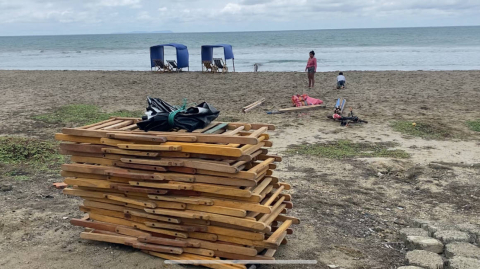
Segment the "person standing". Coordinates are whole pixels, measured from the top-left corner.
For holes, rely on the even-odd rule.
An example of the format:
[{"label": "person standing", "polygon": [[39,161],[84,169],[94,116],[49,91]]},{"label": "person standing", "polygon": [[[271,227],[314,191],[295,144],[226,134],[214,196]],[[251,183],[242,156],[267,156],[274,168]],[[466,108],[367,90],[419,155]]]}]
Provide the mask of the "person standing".
[{"label": "person standing", "polygon": [[313,88],[314,86],[315,80],[314,82],[314,77],[317,67],[317,59],[313,56],[315,56],[315,53],[312,49],[309,54],[310,56],[307,62],[307,64],[305,70],[306,71],[308,72],[309,88]]}]

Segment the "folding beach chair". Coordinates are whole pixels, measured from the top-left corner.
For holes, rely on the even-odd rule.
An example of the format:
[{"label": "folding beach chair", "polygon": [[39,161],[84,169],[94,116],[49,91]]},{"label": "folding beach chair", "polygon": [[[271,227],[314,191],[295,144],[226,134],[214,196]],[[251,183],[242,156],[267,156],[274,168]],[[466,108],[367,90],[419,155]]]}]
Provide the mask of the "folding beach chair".
[{"label": "folding beach chair", "polygon": [[179,70],[177,64],[175,60],[167,60],[167,63],[172,70],[173,72],[173,70],[177,72],[181,70],[180,69]]},{"label": "folding beach chair", "polygon": [[342,114],[346,104],[346,99],[338,98],[340,99],[337,99],[334,110],[334,114],[338,114],[340,115]]},{"label": "folding beach chair", "polygon": [[164,64],[163,60],[157,59],[155,59],[153,60],[155,71],[163,72],[167,72],[171,71],[169,67]]},{"label": "folding beach chair", "polygon": [[214,73],[218,71],[218,68],[209,61],[203,61],[203,65],[205,69],[204,73],[205,72],[210,72]]},{"label": "folding beach chair", "polygon": [[214,58],[214,63],[217,68],[218,69],[222,69],[222,73],[224,73],[228,72],[228,68],[224,62],[222,58]]}]

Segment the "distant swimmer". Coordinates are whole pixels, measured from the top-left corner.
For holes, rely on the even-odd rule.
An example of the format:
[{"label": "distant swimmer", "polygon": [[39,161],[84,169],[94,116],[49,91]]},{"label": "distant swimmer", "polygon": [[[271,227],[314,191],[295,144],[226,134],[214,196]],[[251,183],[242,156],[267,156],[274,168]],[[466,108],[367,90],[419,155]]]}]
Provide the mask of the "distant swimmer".
[{"label": "distant swimmer", "polygon": [[256,62],[254,65],[254,72],[258,72],[258,65]]},{"label": "distant swimmer", "polygon": [[314,77],[317,67],[317,59],[313,56],[315,56],[315,52],[312,50],[309,54],[310,58],[309,56],[305,70],[306,71],[308,72],[309,88],[313,88],[314,86]]},{"label": "distant swimmer", "polygon": [[343,88],[342,89],[346,88],[345,87],[346,81],[345,75],[344,77],[343,72],[340,72],[338,76],[337,77],[337,89]]}]

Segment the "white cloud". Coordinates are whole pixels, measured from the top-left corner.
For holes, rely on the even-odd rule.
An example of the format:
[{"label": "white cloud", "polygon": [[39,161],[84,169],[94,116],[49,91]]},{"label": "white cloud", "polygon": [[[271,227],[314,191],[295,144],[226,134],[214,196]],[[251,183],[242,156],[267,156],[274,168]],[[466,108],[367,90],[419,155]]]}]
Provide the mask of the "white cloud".
[{"label": "white cloud", "polygon": [[101,0],[98,4],[99,6],[114,7],[129,6],[137,8],[141,7],[140,2],[142,1],[140,0]]},{"label": "white cloud", "polygon": [[333,25],[339,28],[356,27],[409,26],[416,25],[420,26],[454,24],[480,24],[480,0],[315,0],[236,0],[218,1],[196,0],[77,0],[0,0],[0,35],[33,32],[42,27],[42,32],[57,34],[62,26],[70,32],[75,30],[84,33],[101,33],[131,31],[150,31],[169,29],[175,31],[203,31],[292,29],[318,29]]}]

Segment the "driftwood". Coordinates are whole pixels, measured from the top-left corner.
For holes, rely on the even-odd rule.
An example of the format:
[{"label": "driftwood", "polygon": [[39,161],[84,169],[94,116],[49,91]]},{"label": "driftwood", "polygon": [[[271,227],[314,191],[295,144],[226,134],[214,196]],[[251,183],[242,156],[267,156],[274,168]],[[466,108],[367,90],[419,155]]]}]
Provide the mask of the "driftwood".
[{"label": "driftwood", "polygon": [[266,99],[264,98],[261,99],[253,103],[242,108],[242,112],[245,113],[246,113],[251,110],[259,106],[264,102],[265,102]]},{"label": "driftwood", "polygon": [[270,111],[266,113],[268,114],[279,114],[291,112],[301,112],[311,110],[323,109],[327,107],[324,105],[311,105],[307,106],[295,107],[280,109],[277,111]]}]

